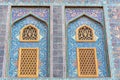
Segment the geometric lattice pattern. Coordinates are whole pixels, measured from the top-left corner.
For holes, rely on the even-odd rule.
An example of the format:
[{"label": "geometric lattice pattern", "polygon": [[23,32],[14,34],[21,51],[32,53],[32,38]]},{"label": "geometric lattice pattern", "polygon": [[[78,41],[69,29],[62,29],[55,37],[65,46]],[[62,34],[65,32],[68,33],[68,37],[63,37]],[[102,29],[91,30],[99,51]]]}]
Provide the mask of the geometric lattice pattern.
[{"label": "geometric lattice pattern", "polygon": [[38,53],[39,55],[39,49],[37,48],[20,48],[19,53],[19,60],[18,64],[19,62],[18,67],[18,77],[22,77],[26,78],[27,76],[27,78],[38,77],[38,70],[39,72],[38,67],[39,57]]},{"label": "geometric lattice pattern", "polygon": [[39,30],[33,25],[31,24],[26,26],[21,30],[20,37],[20,41],[29,42],[34,42],[39,41]]},{"label": "geometric lattice pattern", "polygon": [[81,77],[98,77],[98,67],[96,53],[96,48],[77,48],[77,56],[78,70],[78,76]]},{"label": "geometric lattice pattern", "polygon": [[89,42],[94,41],[94,34],[93,29],[86,25],[83,25],[79,27],[76,31],[76,40],[79,42],[88,42],[91,41]]}]

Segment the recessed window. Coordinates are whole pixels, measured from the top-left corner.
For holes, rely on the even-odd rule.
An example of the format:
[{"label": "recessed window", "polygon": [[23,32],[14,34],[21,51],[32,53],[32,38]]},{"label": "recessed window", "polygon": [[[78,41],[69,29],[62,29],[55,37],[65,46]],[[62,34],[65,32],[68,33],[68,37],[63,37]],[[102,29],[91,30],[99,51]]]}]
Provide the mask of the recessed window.
[{"label": "recessed window", "polygon": [[90,42],[95,41],[94,30],[88,26],[87,25],[84,25],[80,26],[78,29],[77,27],[76,34],[76,41],[79,42]]},{"label": "recessed window", "polygon": [[20,32],[20,41],[25,42],[35,42],[39,41],[40,36],[39,35],[39,29],[37,29],[34,25],[30,24],[22,28],[22,30]]},{"label": "recessed window", "polygon": [[37,48],[21,48],[19,49],[19,53],[18,68],[18,77],[29,78],[31,78],[38,77],[38,73],[39,69],[38,71],[39,56],[39,49]]},{"label": "recessed window", "polygon": [[96,48],[77,48],[77,56],[78,70],[78,77],[87,77],[85,78],[90,77],[98,77],[98,66],[96,52]]}]

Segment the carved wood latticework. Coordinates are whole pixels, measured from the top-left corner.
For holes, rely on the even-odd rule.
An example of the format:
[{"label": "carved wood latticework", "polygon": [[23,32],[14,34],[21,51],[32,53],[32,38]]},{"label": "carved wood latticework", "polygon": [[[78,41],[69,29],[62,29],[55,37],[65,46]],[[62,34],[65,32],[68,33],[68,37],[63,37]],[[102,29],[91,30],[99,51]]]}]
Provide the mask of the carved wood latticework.
[{"label": "carved wood latticework", "polygon": [[98,66],[96,52],[96,48],[77,48],[77,56],[78,70],[78,76],[81,77],[98,77]]},{"label": "carved wood latticework", "polygon": [[25,42],[38,42],[40,37],[39,34],[39,29],[37,29],[34,25],[30,24],[22,28],[22,30],[20,32],[20,41]]},{"label": "carved wood latticework", "polygon": [[95,37],[94,30],[88,26],[86,25],[81,25],[83,26],[78,27],[76,31],[76,41],[79,42],[91,42],[95,41]]},{"label": "carved wood latticework", "polygon": [[38,70],[39,62],[39,49],[37,48],[21,48],[19,49],[19,53],[18,68],[18,77],[30,78],[37,77],[38,77],[38,73],[39,69]]}]

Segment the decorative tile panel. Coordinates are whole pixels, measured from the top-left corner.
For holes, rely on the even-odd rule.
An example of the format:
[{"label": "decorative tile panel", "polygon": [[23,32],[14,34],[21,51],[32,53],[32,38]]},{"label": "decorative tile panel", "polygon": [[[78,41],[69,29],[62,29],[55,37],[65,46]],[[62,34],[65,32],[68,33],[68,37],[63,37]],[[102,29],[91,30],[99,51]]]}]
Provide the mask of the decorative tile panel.
[{"label": "decorative tile panel", "polygon": [[118,22],[120,21],[120,12],[119,14],[120,10],[120,8],[119,10],[120,6],[108,6],[108,18],[110,23],[114,23],[119,24]]},{"label": "decorative tile panel", "polygon": [[[114,66],[114,69],[113,67],[114,73],[115,76],[120,78],[120,6],[109,6],[108,8],[107,6],[108,13],[108,17],[110,29],[111,33],[110,31],[112,46],[113,60],[114,64],[113,62]],[[112,0],[114,1],[116,0]],[[116,1],[117,3],[117,0]]]},{"label": "decorative tile panel", "polygon": [[[42,20],[41,18],[39,19],[35,17],[37,16],[33,16],[29,15],[17,21],[12,25],[14,26],[11,26],[11,37],[10,50],[9,57],[10,55],[9,65],[9,69],[8,73],[10,77],[17,77],[17,73],[18,69],[17,65],[18,59],[18,54],[19,54],[18,52],[20,47],[24,48],[26,47],[30,48],[28,47],[33,48],[38,47],[40,50],[39,55],[40,53],[39,58],[40,62],[41,61],[40,63],[38,75],[40,77],[47,77],[48,75],[48,62],[49,64],[48,57],[48,29],[49,25],[45,24],[50,22],[48,22],[44,23],[46,22],[40,20]],[[36,28],[37,28],[41,31],[39,32],[40,36],[40,41],[38,42],[31,42],[27,43],[25,42],[21,42],[19,41],[20,31],[24,26],[29,25],[27,24],[32,24],[36,26]],[[14,13],[11,14],[15,15],[17,14],[13,12],[15,11],[13,10],[17,10],[13,8],[12,12]],[[20,11],[22,12],[20,12],[24,17],[24,12]],[[18,19],[14,16],[12,16],[12,20],[14,17],[14,19]],[[44,16],[48,15],[46,16],[49,16],[49,13],[45,14],[47,15],[44,15]],[[29,11],[29,10],[24,8],[23,11],[25,10],[24,9]],[[49,19],[49,17],[47,17],[48,21]],[[39,8],[38,12],[40,10]],[[43,20],[47,19],[44,17],[45,19]],[[22,10],[21,8],[20,10]],[[47,10],[49,10],[48,8]],[[43,11],[43,8],[42,9]],[[46,8],[45,9],[46,11]]]},{"label": "decorative tile panel", "polygon": [[65,13],[66,17],[66,23],[68,23],[72,20],[81,16],[85,15],[89,15],[89,17],[94,19],[95,20],[99,21],[100,23],[104,24],[104,19],[103,14],[104,16],[103,11],[103,9],[101,8],[66,8],[65,12],[66,14]]},{"label": "decorative tile panel", "polygon": [[[107,55],[107,50],[105,50],[106,41],[104,40],[106,40],[104,32],[103,28],[104,29],[102,25],[101,23],[102,23],[104,23],[103,14],[103,12],[101,8],[98,8],[98,11],[97,8],[95,10],[91,8],[92,9],[85,9],[86,11],[86,13],[90,13],[95,14],[97,12],[99,13],[95,15],[98,17],[95,17],[89,14],[91,17],[91,18],[87,16],[84,16],[84,15],[76,19],[70,23],[68,24],[66,23],[67,27],[66,25],[67,31],[67,60],[68,64],[67,62],[68,70],[68,77],[77,77],[77,68],[76,64],[77,66],[76,59],[76,48],[81,48],[81,47],[85,48],[89,48],[94,47],[96,48],[96,51],[98,59],[98,73],[99,77],[105,77],[109,76],[107,72],[107,67],[109,67],[105,64],[107,64],[105,56]],[[84,24],[89,25],[95,32],[96,37],[97,35],[97,40],[94,42],[85,42],[79,43],[81,42],[76,42],[75,37],[76,32],[75,34],[75,32],[78,27]],[[70,16],[67,15],[71,12],[71,14],[75,14],[77,13],[73,11],[79,10],[78,11],[79,14],[84,13],[84,8],[79,8],[73,9],[75,8],[68,8],[64,11],[66,11],[66,22],[68,22],[72,19],[73,19],[77,16],[80,16],[78,15],[74,16],[74,18],[73,18]],[[101,22],[100,24],[98,21],[100,21]],[[83,9],[83,13],[82,10],[82,9]],[[91,19],[92,17],[93,19]],[[94,18],[95,20],[93,20]],[[96,19],[97,21],[95,21]]]},{"label": "decorative tile panel", "polygon": [[33,14],[37,17],[47,22],[48,24],[49,20],[49,14],[48,16],[49,12],[49,8],[42,7],[44,8],[40,7],[13,7],[12,12],[12,20],[13,22],[16,21],[16,20],[21,18],[27,15],[32,14]]},{"label": "decorative tile panel", "polygon": [[[110,75],[112,76],[108,78],[99,78],[102,80],[114,80],[116,76],[117,77],[119,78],[115,80],[119,80],[120,76],[120,41],[119,43],[120,39],[120,16],[120,0],[0,0],[0,16],[1,14],[0,21],[0,63],[0,76],[5,75],[4,73],[5,69],[4,67],[6,66],[3,59],[4,59],[4,52],[6,57],[7,51],[8,50],[5,46],[8,46],[9,42],[8,44],[6,40],[5,42],[5,34],[9,34],[8,32],[10,21],[9,23],[9,18],[13,15],[11,22],[17,21],[19,19],[24,17],[25,15],[32,14],[41,19],[45,21],[49,24],[49,19],[48,19],[50,15],[49,14],[50,10],[46,7],[46,11],[45,9],[44,11],[45,7],[44,7],[41,9],[34,7],[25,7],[26,6],[34,6],[38,5],[42,6],[47,5],[49,6],[58,5],[62,7],[63,6],[77,6],[77,7],[82,5],[83,6],[81,7],[86,6],[88,7],[86,9],[82,8],[78,8],[74,9],[68,8],[67,7],[68,11],[65,10],[66,14],[68,17],[66,17],[66,22],[69,23],[69,22],[77,17],[79,17],[79,13],[80,15],[84,14],[88,15],[95,20],[95,19],[103,24],[103,25],[106,24],[107,26],[106,25],[107,30],[109,30],[109,26],[111,31],[106,31],[108,35],[111,35],[108,38],[108,44],[110,48],[109,51],[108,51],[111,57],[110,58],[110,64],[115,64],[110,66],[112,66],[111,70],[114,75]],[[63,15],[60,15],[59,17],[59,13],[61,13],[62,9],[57,11],[55,11],[59,8],[55,9],[53,13],[57,15],[54,15],[54,18],[55,16],[53,23],[55,27],[53,28],[54,36],[60,36],[60,37],[56,37],[56,40],[52,41],[57,43],[60,42],[64,42],[63,35],[64,31],[62,30],[61,25],[62,24],[64,25],[63,21],[62,23],[61,20]],[[63,70],[64,66],[65,65],[57,64],[58,62],[60,63],[64,62],[63,59],[63,55],[60,54],[64,52],[61,50],[56,50],[62,48],[64,48],[65,47],[61,44],[54,44],[54,48],[53,52],[54,57],[55,57],[53,61],[56,63],[54,67],[54,68]],[[97,9],[92,9],[89,8],[93,6],[103,6],[104,10],[105,17],[106,23],[104,23],[104,18],[103,18],[98,14],[103,14],[103,10],[102,12],[100,8],[98,11]],[[12,70],[11,68],[11,72],[8,72],[8,74],[11,73],[12,75],[16,76],[17,71],[15,67],[14,66]],[[54,75],[56,76],[60,74],[61,76],[65,72],[57,70],[59,71],[55,71]],[[12,7],[12,11],[14,14],[12,14],[8,13],[8,9],[10,13],[11,11],[11,5],[14,6],[19,6],[24,5],[24,7],[17,7]],[[15,63],[9,64],[12,65],[16,65],[17,61],[16,63],[17,60],[13,59],[10,59]],[[41,33],[40,37],[40,41],[44,39],[44,37]],[[32,45],[33,46],[38,45],[36,44],[30,43],[30,45],[28,45],[28,47]],[[92,78],[90,79],[81,79],[84,80],[97,80]],[[16,35],[16,38],[19,42],[19,35]],[[97,37],[97,41],[100,40],[102,41],[98,35]],[[72,36],[72,39],[75,40],[75,36]],[[38,74],[43,76],[43,75],[42,70],[42,72]],[[18,51],[13,49],[14,53]],[[12,78],[8,78],[5,79],[14,79],[11,77]],[[96,25],[96,27],[99,27],[97,24]],[[96,17],[96,15],[98,16],[100,17]],[[81,10],[84,9],[85,11]],[[9,41],[8,37],[7,40]],[[16,44],[14,41],[15,45],[17,45]],[[14,8],[15,11],[13,11]],[[76,27],[78,24],[76,25],[75,23]],[[63,38],[60,38],[61,36]],[[18,44],[20,44],[20,43],[16,43]],[[73,64],[76,65],[76,63]],[[100,70],[102,68],[101,66]],[[9,10],[8,8],[9,5]],[[9,16],[8,18],[6,17]],[[23,43],[26,44],[28,43]],[[16,55],[18,54],[13,54]],[[102,65],[101,62],[100,64]],[[91,11],[93,10],[93,12]],[[44,18],[43,16],[44,14]],[[6,25],[7,23],[7,27]],[[43,31],[42,33],[44,33]],[[45,41],[41,41],[43,42]],[[41,43],[43,44],[45,43]],[[92,45],[91,43],[90,45]],[[73,68],[72,66],[71,68]],[[75,71],[74,73],[76,73]],[[24,79],[26,80],[26,78]],[[56,78],[54,79],[56,80]],[[70,77],[69,79],[71,79]],[[59,18],[61,19],[58,19]],[[32,20],[31,21],[32,23]],[[41,23],[42,25],[42,22]],[[59,25],[56,25],[57,24]],[[100,47],[100,44],[99,45]],[[111,44],[113,45],[110,45]],[[99,50],[100,52],[100,49]],[[112,53],[114,54],[111,54]],[[44,57],[44,54],[43,55]],[[44,63],[44,60],[43,61]],[[114,62],[111,62],[112,61]]]}]

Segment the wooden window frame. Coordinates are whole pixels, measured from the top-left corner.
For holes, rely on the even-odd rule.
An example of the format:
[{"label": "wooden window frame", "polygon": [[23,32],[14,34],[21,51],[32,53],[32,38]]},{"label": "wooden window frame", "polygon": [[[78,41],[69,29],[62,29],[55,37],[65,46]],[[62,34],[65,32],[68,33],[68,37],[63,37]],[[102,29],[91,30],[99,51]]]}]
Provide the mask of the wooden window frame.
[{"label": "wooden window frame", "polygon": [[[37,78],[39,75],[39,48],[19,48],[19,52],[18,65],[18,77],[23,78]],[[37,57],[35,58],[37,58],[36,67],[36,73],[38,74],[34,75],[22,75],[20,74],[20,70],[21,66],[20,68],[21,62],[21,50],[23,49],[37,49],[37,54],[36,52]]]},{"label": "wooden window frame", "polygon": [[[32,24],[29,24],[25,26],[20,30],[20,41],[23,42],[38,42],[40,39],[39,31],[40,33],[39,29]],[[31,26],[36,29],[37,33],[37,39],[35,40],[23,40],[22,35],[25,28],[29,27],[30,26]]]},{"label": "wooden window frame", "polygon": [[[96,41],[95,38],[95,34],[93,29],[89,26],[85,24],[81,26],[76,29],[76,41],[79,42],[95,42]],[[84,27],[85,26],[91,29],[93,36],[92,34],[93,40],[79,40],[79,34],[78,36],[79,30],[80,28]]]},{"label": "wooden window frame", "polygon": [[[78,77],[87,78],[99,77],[98,76],[98,63],[97,59],[96,48],[77,48],[77,67]],[[95,58],[96,70],[96,75],[81,75],[80,72],[80,62],[79,53],[79,49],[93,49],[95,52],[94,56],[95,54]]]}]

